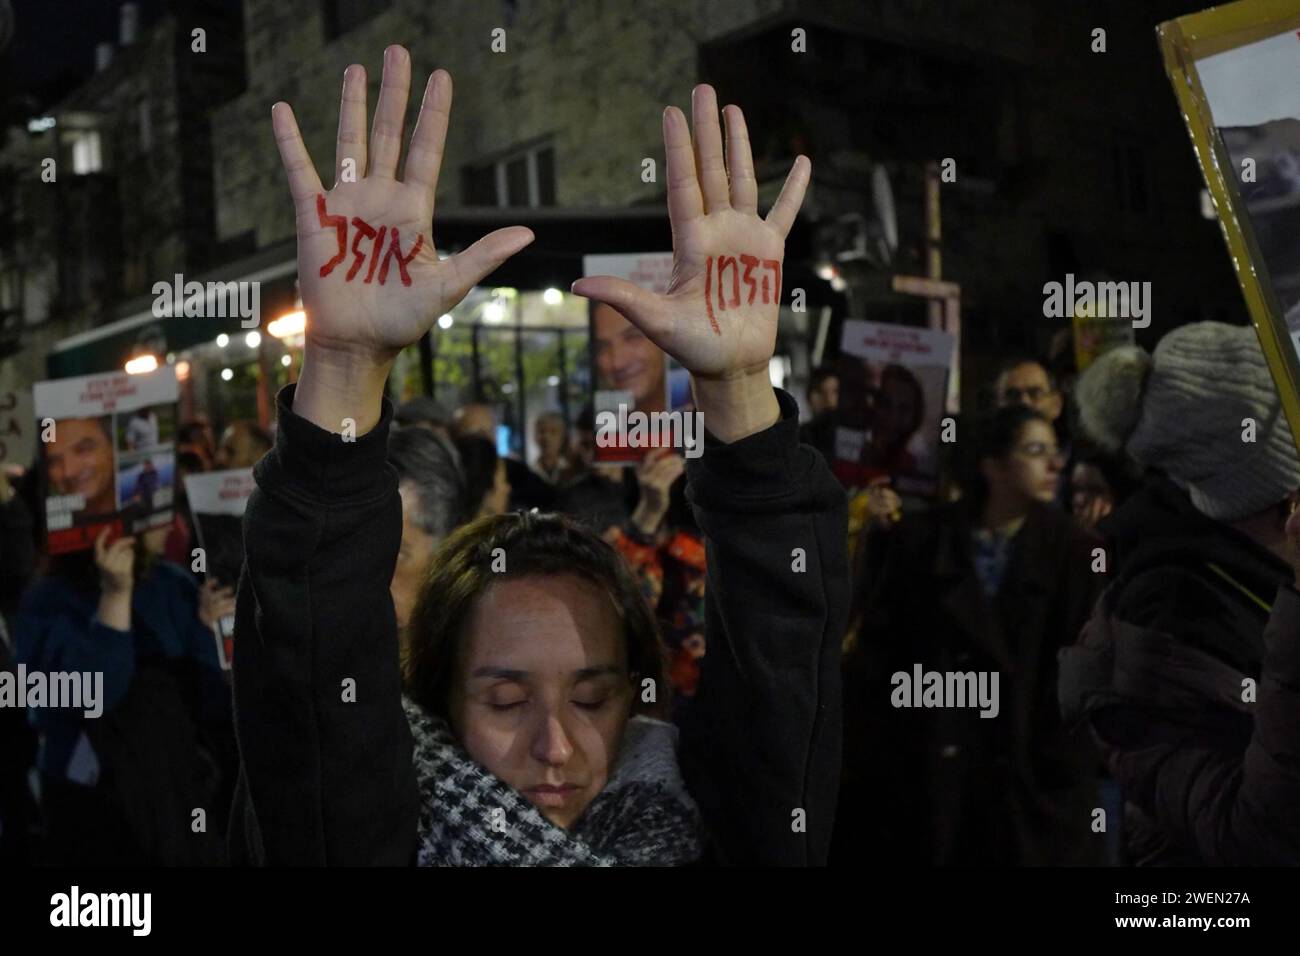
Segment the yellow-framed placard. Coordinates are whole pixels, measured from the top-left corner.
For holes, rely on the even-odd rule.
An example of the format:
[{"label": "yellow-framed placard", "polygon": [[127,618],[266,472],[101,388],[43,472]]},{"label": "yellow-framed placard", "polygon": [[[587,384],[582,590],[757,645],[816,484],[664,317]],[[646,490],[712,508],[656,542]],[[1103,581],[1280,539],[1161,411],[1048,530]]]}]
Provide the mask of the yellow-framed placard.
[{"label": "yellow-framed placard", "polygon": [[1245,299],[1295,440],[1300,450],[1300,0],[1245,0],[1165,22],[1157,28],[1162,55],[1220,222]]}]

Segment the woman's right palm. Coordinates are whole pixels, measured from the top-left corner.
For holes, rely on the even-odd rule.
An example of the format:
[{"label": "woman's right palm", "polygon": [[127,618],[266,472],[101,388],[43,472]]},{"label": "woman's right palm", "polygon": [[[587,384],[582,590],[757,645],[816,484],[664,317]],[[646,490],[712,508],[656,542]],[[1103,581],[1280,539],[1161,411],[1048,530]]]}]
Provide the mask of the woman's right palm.
[{"label": "woman's right palm", "polygon": [[[295,203],[300,287],[307,318],[306,338],[315,345],[386,358],[420,339],[438,317],[460,302],[471,288],[534,238],[525,227],[510,227],[493,232],[459,254],[439,261],[432,239],[432,212],[452,96],[451,77],[438,70],[429,79],[401,181],[396,180],[403,122],[410,85],[410,57],[403,47],[387,48],[381,91],[369,140],[366,136],[366,76],[363,68],[354,64],[345,73],[336,150],[335,187],[325,192],[308,155],[290,107],[278,102],[271,113],[277,143]],[[355,181],[344,181],[346,168],[355,170]]]}]

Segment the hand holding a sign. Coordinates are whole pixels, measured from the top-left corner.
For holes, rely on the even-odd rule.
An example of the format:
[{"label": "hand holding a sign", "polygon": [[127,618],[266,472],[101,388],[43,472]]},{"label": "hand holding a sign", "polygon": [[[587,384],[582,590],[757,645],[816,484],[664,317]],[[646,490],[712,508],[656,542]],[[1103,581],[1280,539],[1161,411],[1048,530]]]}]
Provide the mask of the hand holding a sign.
[{"label": "hand holding a sign", "polygon": [[673,233],[674,271],[669,291],[661,296],[610,276],[579,279],[572,291],[614,306],[660,347],[692,372],[696,401],[710,432],[723,441],[734,441],[770,426],[780,417],[767,366],[775,348],[785,240],[801,204],[810,179],[811,165],[806,157],[798,157],[773,208],[764,219],[757,214],[757,188],[743,112],[737,106],[726,107],[727,149],[725,158],[716,95],[711,86],[701,85],[693,91],[694,144],[684,114],[673,106],[665,110],[663,121],[668,183],[668,204]]},{"label": "hand holding a sign", "polygon": [[396,44],[385,51],[383,80],[369,140],[366,134],[366,75],[363,67],[354,64],[345,71],[336,147],[336,179],[332,190],[324,191],[288,103],[276,103],[272,111],[273,129],[296,209],[299,278],[307,318],[305,359],[294,408],[323,428],[340,432],[342,418],[354,418],[358,433],[366,431],[378,420],[382,384],[398,351],[420,339],[438,317],[458,304],[468,290],[534,238],[523,226],[497,230],[455,256],[439,261],[431,234],[434,199],[444,149],[453,85],[446,71],[435,71],[428,82],[400,182],[396,177],[411,76],[410,55]]},{"label": "hand holding a sign", "polygon": [[223,618],[234,614],[236,607],[235,591],[230,587],[220,587],[215,579],[210,578],[204,582],[199,593],[199,608],[198,615],[202,623],[211,627]]},{"label": "hand holding a sign", "polygon": [[131,631],[131,598],[134,582],[133,577],[135,554],[135,537],[122,537],[108,544],[109,530],[105,528],[95,540],[94,549],[95,562],[99,571],[101,592],[98,610],[98,618],[102,624],[120,631]]},{"label": "hand holding a sign", "polygon": [[685,460],[671,449],[661,448],[651,450],[642,461],[636,472],[640,496],[638,503],[630,519],[631,523],[646,535],[653,535],[658,531],[669,506],[672,485],[684,471]]}]

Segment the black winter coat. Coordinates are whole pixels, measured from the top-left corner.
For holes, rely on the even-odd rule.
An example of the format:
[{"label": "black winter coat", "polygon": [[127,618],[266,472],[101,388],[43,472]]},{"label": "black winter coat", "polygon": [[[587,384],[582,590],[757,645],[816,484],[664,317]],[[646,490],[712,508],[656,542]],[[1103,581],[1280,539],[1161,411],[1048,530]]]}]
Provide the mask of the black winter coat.
[{"label": "black winter coat", "polygon": [[[254,468],[258,486],[245,513],[246,560],[238,591],[234,665],[236,724],[242,763],[232,822],[232,860],[276,864],[410,864],[416,854],[418,801],[410,731],[402,709],[397,636],[389,586],[399,544],[401,516],[395,472],[385,459],[391,404],[373,430],[348,444],[293,413],[291,385],[278,395],[279,428],[275,448]],[[845,495],[816,451],[797,442],[797,403],[778,390],[783,419],[765,431],[726,446],[706,434],[704,454],[688,463],[689,492],[707,544],[706,624],[708,648],[697,698],[681,730],[679,759],[686,785],[700,808],[716,853],[728,863],[798,865],[825,863],[834,815],[840,764],[839,648],[849,609]],[[343,703],[340,690],[344,678],[355,680],[356,702]]]},{"label": "black winter coat", "polygon": [[1125,836],[1131,862],[1149,865],[1300,864],[1300,601],[1289,566],[1242,533],[1198,513],[1184,493],[1166,479],[1154,479],[1123,506],[1110,520],[1118,578],[1100,601],[1078,645],[1062,652],[1061,696],[1068,718],[1085,717],[1100,741],[1126,798]]},{"label": "black winter coat", "polygon": [[[1101,759],[1086,732],[1069,730],[1061,723],[1057,693],[1057,650],[1075,640],[1103,581],[1092,569],[1094,540],[1079,531],[1065,514],[1047,505],[1035,506],[1016,536],[1001,588],[994,600],[985,596],[973,565],[972,524],[965,505],[956,503],[904,518],[895,528],[869,536],[857,588],[862,617],[856,645],[845,661],[845,767],[832,863],[873,859],[888,865],[1022,865],[1102,863],[1105,857],[1104,837],[1090,831],[1091,809],[1100,806]],[[1000,705],[997,717],[981,717],[978,709],[893,707],[893,673],[912,674],[917,663],[927,672],[998,672]]]}]

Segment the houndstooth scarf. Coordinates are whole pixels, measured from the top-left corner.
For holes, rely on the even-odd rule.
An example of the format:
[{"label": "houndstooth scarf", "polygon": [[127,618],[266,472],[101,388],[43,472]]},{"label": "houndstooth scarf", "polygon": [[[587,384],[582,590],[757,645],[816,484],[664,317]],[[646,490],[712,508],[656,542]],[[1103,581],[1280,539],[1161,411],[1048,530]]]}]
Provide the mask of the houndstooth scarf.
[{"label": "houndstooth scarf", "polygon": [[402,702],[415,740],[414,759],[421,799],[417,861],[420,866],[670,866],[694,863],[702,853],[702,829],[698,809],[685,789],[675,758],[676,730],[671,724],[639,716],[629,721],[614,772],[571,832],[554,825],[525,797],[468,757],[444,720],[429,714],[407,697]]}]

